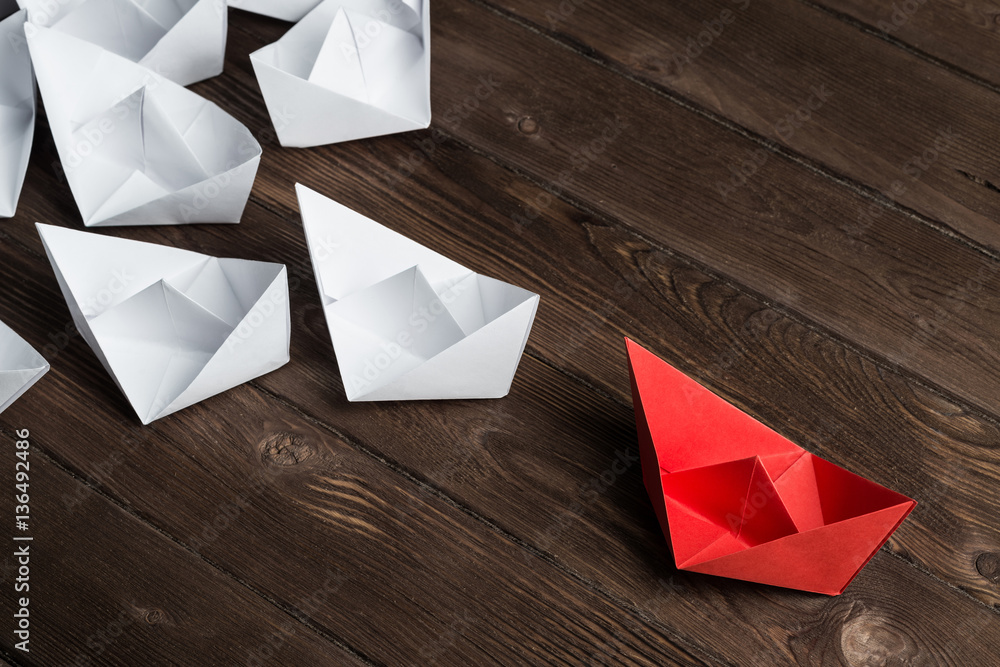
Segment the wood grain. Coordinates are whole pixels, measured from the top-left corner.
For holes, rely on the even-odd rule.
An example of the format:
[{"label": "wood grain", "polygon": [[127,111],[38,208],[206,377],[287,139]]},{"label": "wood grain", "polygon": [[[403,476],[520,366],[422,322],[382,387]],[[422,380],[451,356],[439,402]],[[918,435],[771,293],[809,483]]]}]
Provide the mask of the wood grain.
[{"label": "wood grain", "polygon": [[[657,3],[541,3],[518,0],[502,0],[498,5],[531,21],[539,29],[552,32],[585,55],[610,63],[613,69],[752,131],[764,140],[794,150],[796,160],[806,160],[852,188],[859,186],[885,201],[897,203],[993,249],[1000,249],[1000,229],[996,224],[1000,195],[993,185],[999,176],[995,160],[983,148],[982,139],[992,135],[997,121],[997,94],[795,0],[724,0]],[[704,160],[751,172],[760,145],[732,151],[717,146]],[[876,203],[872,214],[847,218],[843,222],[862,226],[881,225],[882,207]],[[712,181],[726,183],[731,175],[725,172]]]},{"label": "wood grain", "polygon": [[[453,86],[437,86],[436,107],[447,109],[459,105],[485,70],[506,83],[450,134],[479,148],[540,183],[560,183],[535,203],[543,208],[556,196],[568,198],[596,217],[626,225],[658,245],[675,250],[785,306],[995,414],[1000,413],[992,346],[980,344],[981,333],[996,331],[995,318],[1000,309],[995,290],[1000,263],[890,210],[860,233],[852,225],[870,203],[780,157],[769,158],[746,185],[722,199],[713,184],[729,175],[725,161],[750,154],[754,144],[648,91],[634,92],[634,84],[592,63],[580,64],[577,56],[486,11],[459,5],[460,10],[438,12],[440,68]],[[581,148],[598,139],[616,117],[630,124],[584,168],[572,167]],[[598,99],[554,109],[537,102],[550,95],[574,100],[587,85],[603,92]],[[474,63],[478,34],[496,35],[497,48],[488,70]],[[542,70],[513,56],[528,51],[550,64]],[[534,118],[540,129],[532,135],[520,131],[518,119]],[[927,257],[931,255],[941,271],[925,272]],[[519,222],[535,214],[530,208],[517,212]]]},{"label": "wood grain", "polygon": [[[308,615],[316,630],[375,663],[403,663],[447,656],[452,663],[477,664],[499,657],[505,665],[529,659],[574,661],[605,649],[623,664],[708,664],[704,658],[694,656],[640,618],[609,605],[595,593],[493,531],[406,478],[373,460],[267,395],[245,385],[146,428],[123,426],[120,416],[129,409],[123,397],[79,336],[58,355],[63,365],[77,370],[70,376],[55,368],[45,379],[50,404],[22,401],[2,418],[40,425],[32,430],[39,446],[80,478],[84,478],[225,573],[294,616],[302,614],[302,600],[313,600],[318,590],[330,588]],[[18,311],[11,324],[22,328],[30,316],[42,330],[59,330],[62,315],[36,306],[57,298],[55,279],[50,277],[42,302],[16,290],[10,296]],[[6,265],[23,271],[25,258],[0,247]],[[290,365],[276,372],[293,375],[301,368]],[[57,409],[59,420],[44,418]]]},{"label": "wood grain", "polygon": [[890,0],[875,0],[868,2],[857,0],[810,0],[810,2],[855,20],[864,28],[883,38],[896,41],[996,86],[1000,83],[1000,8],[996,3],[959,0],[948,2],[894,2]]},{"label": "wood grain", "polygon": [[[0,565],[0,581],[5,593],[0,599],[0,612],[7,623],[2,641],[4,651],[20,665],[189,665],[254,664],[252,656],[265,659],[265,664],[332,665],[359,665],[363,663],[292,616],[270,604],[183,547],[92,490],[52,462],[33,431],[30,439],[37,444],[28,458],[31,496],[30,542],[7,542]],[[8,620],[13,617],[19,595],[29,595],[29,653],[15,650]],[[3,427],[0,432],[7,461],[0,468],[0,481],[5,489],[14,489],[14,429]],[[11,591],[21,563],[13,552],[24,545],[29,545],[29,590],[15,596]],[[34,420],[16,407],[3,415],[3,422],[23,425]],[[272,635],[280,641],[267,641]]]},{"label": "wood grain", "polygon": [[[374,431],[362,434],[372,446],[386,447],[386,424],[397,423],[415,438],[390,452],[397,455],[424,440],[463,444],[440,448],[447,456],[439,469],[424,461],[430,483],[473,495],[483,477],[505,481],[490,502],[503,527],[526,533],[532,551],[542,548],[592,570],[611,560],[616,580],[623,571],[632,588],[629,602],[657,621],[690,633],[685,642],[702,642],[720,652],[711,661],[724,661],[723,655],[745,655],[748,644],[769,660],[792,663],[803,618],[820,624],[834,602],[821,596],[806,596],[723,580],[663,571],[667,555],[634,468],[579,516],[565,514],[588,484],[612,466],[615,455],[605,443],[635,440],[628,406],[618,406],[616,418],[608,425],[593,398],[576,397],[564,386],[566,378],[528,359],[507,407],[485,411],[482,403],[470,402],[451,412],[447,423],[421,403],[394,409],[376,404],[356,406],[337,401],[338,423],[354,412]],[[428,547],[418,540],[421,535],[442,535],[442,528],[423,525],[425,506],[436,499],[437,488],[419,491],[414,497],[394,499],[376,484],[380,475],[355,460],[359,457],[341,446],[329,450],[331,435],[288,422],[247,424],[248,415],[280,413],[241,388],[158,423],[145,456],[133,455],[100,481],[114,495],[122,494],[136,510],[190,545],[272,597],[298,595],[295,567],[284,560],[287,552],[329,554],[369,590],[388,585],[363,564],[371,558],[371,546],[354,558],[345,555],[345,538],[355,532],[380,530],[392,537],[403,531],[407,553],[435,554],[420,560],[420,574],[428,568],[442,580],[434,588],[434,601],[457,608],[463,606],[438,588],[446,579],[440,569],[447,567],[447,581],[462,580],[454,568],[461,567],[440,542]],[[864,607],[880,610],[874,625],[898,617],[887,610],[906,605],[907,592],[919,587],[921,599],[944,615],[979,619],[982,641],[993,641],[993,615],[931,582],[898,559],[879,555],[852,592]],[[342,627],[343,617],[328,619],[325,614],[368,612],[385,618],[411,613],[379,606],[356,590],[344,593],[359,603],[340,612],[317,609],[325,624]],[[517,432],[531,432],[553,449],[554,461],[523,459]],[[259,509],[253,491],[261,485],[254,442],[264,465],[282,464],[276,492],[261,496]],[[124,402],[92,358],[75,362],[74,366],[92,367],[87,382],[96,384],[103,402]],[[59,452],[73,458],[65,463],[81,475],[101,474],[94,451]],[[617,662],[629,648],[620,630],[605,642],[596,642],[579,655],[613,653]],[[238,506],[238,518],[205,548],[198,544],[219,514]],[[759,638],[754,627],[736,621],[738,608],[777,628],[798,628]],[[287,493],[324,521],[323,527],[309,527],[313,520],[282,509],[281,493]],[[515,549],[506,553],[506,560],[533,573],[540,562],[534,554]],[[477,572],[476,589],[492,590],[481,579],[494,571],[505,583],[518,579],[490,562]],[[412,568],[395,561],[380,540],[379,563],[412,576]],[[971,659],[987,648],[976,641],[967,641],[958,650],[959,659]],[[196,488],[203,497],[211,479],[224,490],[221,500],[211,494],[190,508]],[[83,425],[65,419],[51,439],[58,442]],[[249,543],[261,548],[276,533],[283,547],[246,554]],[[70,404],[81,389],[57,387],[59,403]],[[266,379],[278,381],[283,373],[297,386],[304,368],[274,373]],[[464,650],[448,645],[448,661],[469,659]],[[67,349],[66,355],[92,356],[79,341]],[[597,572],[592,586],[621,585]],[[581,550],[587,544],[604,558],[595,562]],[[552,513],[539,512],[536,487]],[[324,544],[319,535],[333,530],[336,544]],[[444,543],[454,540],[468,550],[468,538],[451,538],[444,532]],[[105,441],[122,429],[113,427],[97,436]],[[933,652],[935,646],[917,642],[921,653]],[[376,498],[388,505],[380,521]],[[281,582],[265,583],[279,567]],[[210,469],[193,479],[195,465]],[[165,502],[170,496],[186,499],[184,504]],[[734,615],[718,618],[718,609],[729,609]],[[547,653],[528,643],[536,658]],[[590,530],[595,525],[605,526],[596,537]],[[412,526],[413,535],[401,529],[400,524]],[[513,609],[517,618],[526,615],[524,609]],[[190,444],[176,435],[187,431]],[[367,638],[379,646],[387,639]],[[553,403],[555,395],[570,405]],[[152,480],[148,467],[160,471]],[[474,549],[476,561],[487,557]],[[470,502],[457,494],[453,502]],[[920,621],[907,618],[907,628]],[[348,603],[338,597],[337,608]],[[154,462],[141,461],[152,453]],[[278,525],[275,516],[287,517]]]},{"label": "wood grain", "polygon": [[[88,553],[83,565],[107,551],[148,593],[180,603],[187,590],[160,593],[189,571],[234,587],[205,612],[224,631],[227,609],[240,606],[239,624],[290,652],[269,664],[326,664],[308,653],[316,647],[369,664],[696,664],[761,665],[986,664],[1000,638],[1000,549],[996,407],[994,258],[937,226],[887,207],[860,233],[849,225],[871,202],[809,166],[824,151],[858,149],[833,137],[854,121],[816,115],[815,156],[795,145],[772,154],[742,188],[721,198],[715,183],[728,174],[728,160],[761,147],[748,100],[730,127],[600,53],[631,28],[636,46],[676,30],[673,11],[696,18],[694,5],[636,3],[595,46],[560,29],[550,39],[530,25],[537,8],[452,0],[433,4],[435,126],[429,131],[301,151],[280,149],[275,142],[246,54],[287,30],[287,24],[233,11],[225,75],[193,87],[250,126],[266,149],[251,202],[240,225],[121,229],[98,232],[231,256],[284,262],[291,275],[293,362],[276,372],[142,429],[116,387],[73,329],[30,221],[80,226],[43,119],[19,215],[0,227],[0,315],[49,356],[55,370],[0,419],[5,428],[30,422],[55,482],[40,494],[76,498],[48,540],[66,560],[82,549],[60,534],[89,537],[103,516],[122,516],[118,546]],[[675,570],[630,455],[635,439],[622,343],[630,335],[810,450],[918,499],[919,507],[841,598],[826,598]],[[499,401],[347,404],[309,267],[292,186],[299,180],[486,274],[542,293],[540,313],[510,397]],[[53,606],[52,635],[71,647],[87,634],[67,628],[93,604],[98,625],[130,589],[116,580],[92,581],[82,566],[69,571],[66,590],[99,590],[80,605]],[[841,40],[843,23],[817,10],[791,7],[789,17],[760,24],[747,43],[800,40],[795,31]],[[188,648],[129,631],[127,654],[107,652],[95,664],[192,664]],[[888,45],[850,26],[855,46],[880,53],[879,69],[907,82],[912,73]],[[785,53],[782,68],[754,74],[767,103],[795,98]],[[899,155],[922,129],[911,113],[883,138]],[[580,163],[581,150],[608,128],[607,119],[626,125],[595,156]],[[971,208],[983,203],[949,181],[941,194]],[[960,117],[969,127],[986,128],[992,114],[963,106]],[[864,70],[842,77],[847,92],[868,90]],[[580,17],[613,13],[605,3],[573,4]],[[716,92],[738,100],[749,84],[727,79]],[[278,618],[306,639],[283,646]],[[922,62],[956,94],[955,75]],[[325,580],[334,588],[320,604],[309,601]],[[145,558],[160,539],[173,557]],[[990,280],[961,292],[984,266]],[[234,664],[223,641],[217,664]],[[55,648],[58,664],[71,650]]]}]

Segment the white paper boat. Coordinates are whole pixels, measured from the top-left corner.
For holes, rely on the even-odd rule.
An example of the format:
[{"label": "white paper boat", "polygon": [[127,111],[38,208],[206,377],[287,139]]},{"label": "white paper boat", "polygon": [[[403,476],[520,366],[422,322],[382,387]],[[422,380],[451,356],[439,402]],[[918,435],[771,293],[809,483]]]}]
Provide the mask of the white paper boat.
[{"label": "white paper boat", "polygon": [[284,146],[308,147],[425,128],[431,123],[429,0],[324,0],[279,40],[251,54],[251,60],[280,143]]},{"label": "white paper boat", "polygon": [[220,74],[223,70],[228,24],[228,15],[224,0],[19,0],[20,5],[28,10],[32,24],[57,30],[82,39],[144,66],[181,85],[187,85]]},{"label": "white paper boat", "polygon": [[44,225],[36,225],[76,326],[145,424],[276,369],[289,361],[290,323],[287,274],[284,265],[234,259],[218,259],[190,251]]},{"label": "white paper boat", "polygon": [[31,62],[24,35],[25,12],[21,11],[14,14],[0,22],[0,217],[10,217],[14,215],[23,184],[33,140],[36,112],[36,94]]},{"label": "white paper boat", "polygon": [[249,196],[260,160],[261,148],[248,129],[211,102],[137,64],[77,38],[50,29],[34,28],[27,39],[51,129],[64,171],[86,226],[179,224],[205,222],[238,223]]},{"label": "white paper boat", "polygon": [[20,397],[49,370],[49,365],[43,357],[4,323],[0,321],[0,413],[7,409],[12,403]]},{"label": "white paper boat", "polygon": [[480,275],[346,207],[303,186],[296,185],[308,245],[338,363],[349,401],[481,398],[498,398],[508,394],[538,307],[539,296],[521,288]]},{"label": "white paper boat", "polygon": [[230,7],[247,11],[287,21],[296,22],[300,20],[322,0],[229,0]]}]

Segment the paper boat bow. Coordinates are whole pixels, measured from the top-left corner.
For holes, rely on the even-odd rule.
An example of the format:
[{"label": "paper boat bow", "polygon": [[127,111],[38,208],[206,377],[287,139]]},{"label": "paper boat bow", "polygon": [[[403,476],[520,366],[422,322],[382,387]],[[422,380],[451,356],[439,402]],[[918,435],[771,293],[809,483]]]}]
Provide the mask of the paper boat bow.
[{"label": "paper boat bow", "polygon": [[209,101],[137,64],[77,38],[50,29],[36,28],[29,30],[28,43],[55,143],[68,181],[86,225],[95,226],[213,222],[239,223],[253,184],[262,150],[247,128]]},{"label": "paper boat bow", "polygon": [[142,420],[146,424],[271,371],[289,362],[290,319],[286,270],[284,265],[233,259],[221,259],[174,248],[102,236],[45,225],[37,225],[43,244],[79,332],[87,341]]},{"label": "paper boat bow", "polygon": [[49,369],[49,364],[35,350],[4,323],[0,321],[0,414],[5,410],[43,376]]},{"label": "paper boat bow", "polygon": [[296,186],[309,249],[327,320],[348,399],[352,401],[475,398],[498,398],[508,393],[536,313],[539,296],[528,291],[478,274],[301,185]]},{"label": "paper boat bow", "polygon": [[181,85],[188,85],[222,73],[227,33],[227,13],[225,3],[219,0],[20,0],[22,6],[29,11],[30,22],[40,27],[51,28],[87,41],[118,55],[140,64]]},{"label": "paper boat bow", "polygon": [[630,340],[626,340],[644,483],[679,569],[834,595],[841,593],[916,505],[914,501],[807,452],[698,384]]},{"label": "paper boat bow", "polygon": [[36,96],[34,79],[30,57],[26,44],[24,29],[26,13],[21,10],[0,22],[0,217],[13,217],[22,188],[32,144],[36,118]]},{"label": "paper boat bow", "polygon": [[429,0],[324,0],[278,41],[251,54],[251,60],[278,138],[283,146],[306,147],[426,128],[431,122],[430,95]]}]

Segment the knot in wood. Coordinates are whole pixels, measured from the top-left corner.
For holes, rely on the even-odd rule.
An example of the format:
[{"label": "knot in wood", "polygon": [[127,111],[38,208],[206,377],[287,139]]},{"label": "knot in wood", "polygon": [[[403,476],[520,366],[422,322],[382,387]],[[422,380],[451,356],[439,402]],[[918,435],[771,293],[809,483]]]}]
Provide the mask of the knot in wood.
[{"label": "knot in wood", "polygon": [[520,119],[518,126],[519,131],[527,135],[532,135],[537,133],[539,129],[539,124],[535,119],[529,116],[527,116]]},{"label": "knot in wood", "polygon": [[841,650],[847,664],[853,667],[871,667],[900,664],[919,664],[916,659],[921,656],[921,651],[912,638],[889,620],[874,614],[864,613],[845,622],[841,631]]},{"label": "knot in wood", "polygon": [[986,552],[979,555],[976,560],[976,569],[982,576],[994,584],[1000,582],[1000,554],[992,552]]},{"label": "knot in wood", "polygon": [[313,455],[313,451],[304,439],[296,435],[285,433],[277,433],[269,436],[262,441],[260,445],[261,460],[266,464],[284,467],[298,465]]},{"label": "knot in wood", "polygon": [[162,610],[158,609],[150,609],[145,612],[144,617],[145,622],[150,625],[157,625],[163,623],[165,620],[166,616]]}]

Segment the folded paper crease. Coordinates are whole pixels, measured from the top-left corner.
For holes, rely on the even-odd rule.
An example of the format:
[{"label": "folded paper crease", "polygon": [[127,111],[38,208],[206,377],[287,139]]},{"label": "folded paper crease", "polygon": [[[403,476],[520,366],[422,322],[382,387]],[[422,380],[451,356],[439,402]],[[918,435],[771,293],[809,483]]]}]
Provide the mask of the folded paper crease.
[{"label": "folded paper crease", "polygon": [[473,271],[304,186],[296,185],[308,245],[328,325],[348,399],[352,401],[469,398],[498,398],[508,394],[538,307],[539,295]]},{"label": "folded paper crease", "polygon": [[33,140],[36,116],[36,96],[34,74],[24,32],[26,12],[21,10],[0,21],[0,217],[13,217],[24,181]]},{"label": "folded paper crease", "polygon": [[426,128],[431,122],[430,95],[429,0],[325,0],[318,4],[279,40],[251,54],[251,60],[278,138],[282,146],[307,147]]},{"label": "folded paper crease", "polygon": [[28,43],[62,168],[86,226],[200,223],[204,222],[239,223],[251,190],[262,150],[247,128],[207,100],[144,67],[89,43],[52,29],[34,28]]},{"label": "folded paper crease", "polygon": [[847,471],[808,452],[736,408],[630,340],[626,340],[644,483],[679,569],[834,595],[840,594],[917,504],[911,499]]},{"label": "folded paper crease", "polygon": [[0,413],[7,409],[44,375],[49,371],[49,365],[46,360],[8,326],[0,320]]},{"label": "folded paper crease", "polygon": [[139,64],[181,85],[185,86],[220,74],[223,70],[228,24],[226,4],[217,0],[18,0],[28,12],[29,19],[35,26],[53,29],[91,43],[105,50]]},{"label": "folded paper crease", "polygon": [[145,425],[277,368],[289,361],[290,318],[286,267],[282,265],[245,260],[221,259],[179,249],[85,233],[47,225],[37,225],[43,244],[76,325]]}]

